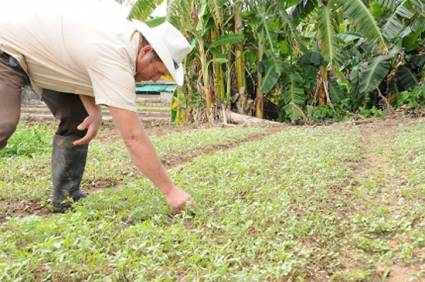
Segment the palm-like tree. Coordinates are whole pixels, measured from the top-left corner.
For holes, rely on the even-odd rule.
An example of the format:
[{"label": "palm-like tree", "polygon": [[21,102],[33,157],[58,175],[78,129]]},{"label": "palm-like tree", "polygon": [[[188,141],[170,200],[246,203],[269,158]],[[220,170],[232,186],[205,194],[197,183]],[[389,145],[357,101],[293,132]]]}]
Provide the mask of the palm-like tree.
[{"label": "palm-like tree", "polygon": [[[168,5],[168,19],[173,23],[193,42],[194,50],[186,60],[186,85],[180,90],[186,97],[187,117],[196,116],[201,106],[204,117],[212,123],[218,115],[218,108],[229,109],[232,102],[238,106],[239,112],[252,112],[251,98],[255,98],[255,114],[262,118],[265,98],[280,103],[282,113],[293,120],[307,119],[304,111],[307,103],[333,106],[333,102],[338,103],[337,97],[341,93],[348,99],[351,109],[358,107],[370,93],[375,93],[385,100],[382,90],[385,80],[391,89],[404,85],[413,85],[420,80],[418,75],[405,66],[407,62],[406,52],[417,53],[424,49],[423,45],[425,26],[425,5],[422,0],[395,0],[375,1],[373,6],[368,5],[368,0],[299,0],[294,6],[292,1],[268,0],[169,0]],[[137,11],[138,7],[155,7],[158,2],[145,0],[136,2],[133,11]]]}]

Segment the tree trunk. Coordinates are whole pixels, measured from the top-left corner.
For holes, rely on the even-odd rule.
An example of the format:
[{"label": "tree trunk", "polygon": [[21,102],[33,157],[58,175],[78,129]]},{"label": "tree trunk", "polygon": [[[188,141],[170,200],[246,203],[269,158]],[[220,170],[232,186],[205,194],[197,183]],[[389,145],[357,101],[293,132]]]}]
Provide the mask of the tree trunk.
[{"label": "tree trunk", "polygon": [[188,122],[192,122],[193,120],[193,106],[192,101],[193,91],[192,87],[190,83],[187,83],[186,86],[186,102],[185,117],[185,121]]},{"label": "tree trunk", "polygon": [[231,111],[227,111],[227,120],[233,123],[240,124],[242,124],[250,126],[282,126],[282,123],[267,120],[261,119],[247,115],[244,115],[232,112]]},{"label": "tree trunk", "polygon": [[[214,89],[214,93],[217,100],[221,103],[225,103],[225,87],[224,74],[221,63],[213,62],[213,69]],[[218,36],[218,32],[217,28],[213,27],[211,31],[211,41],[213,41],[217,40]]]},{"label": "tree trunk", "polygon": [[[260,71],[257,66],[257,77],[256,98],[256,117],[259,118],[264,118],[264,95],[261,88],[262,82],[263,77],[261,71]],[[257,64],[258,66],[261,62],[263,58],[264,52],[263,35],[263,31],[262,30],[258,37],[258,41],[257,60]]]},{"label": "tree trunk", "polygon": [[201,65],[202,78],[203,82],[202,88],[201,90],[203,94],[206,103],[206,114],[208,122],[212,124],[214,122],[213,111],[213,94],[211,90],[207,60],[204,44],[204,42],[202,38],[198,38],[199,48],[199,54]]},{"label": "tree trunk", "polygon": [[326,105],[326,99],[327,101],[326,95],[327,97],[326,92],[324,88],[325,86],[324,82],[325,78],[324,77],[324,73],[326,72],[325,67],[321,66],[319,72],[317,82],[319,89],[318,98],[318,102],[319,106],[323,106]]},{"label": "tree trunk", "polygon": [[[243,113],[247,113],[248,102],[248,98],[246,88],[245,66],[244,63],[243,47],[242,44],[238,44],[235,48],[235,67],[237,83],[237,92],[239,96],[238,105],[238,110]],[[242,19],[242,11],[243,1],[237,0],[235,6],[235,34],[243,34]]]},{"label": "tree trunk", "polygon": [[262,76],[263,75],[259,72],[257,72],[257,81],[256,98],[256,117],[261,119],[264,118],[264,96],[261,90]]}]

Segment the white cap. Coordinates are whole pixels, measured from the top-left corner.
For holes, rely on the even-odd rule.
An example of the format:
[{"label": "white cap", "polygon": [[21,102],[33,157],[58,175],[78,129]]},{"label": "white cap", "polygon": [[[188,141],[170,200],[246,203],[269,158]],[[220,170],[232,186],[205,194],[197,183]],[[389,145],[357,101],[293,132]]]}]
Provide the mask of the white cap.
[{"label": "white cap", "polygon": [[184,72],[182,63],[184,59],[191,50],[191,46],[184,36],[173,25],[168,22],[165,22],[153,28],[148,27],[147,25],[137,20],[133,20],[137,30],[142,34],[152,47],[160,58],[169,72],[170,74],[178,85],[182,85],[184,80]]}]

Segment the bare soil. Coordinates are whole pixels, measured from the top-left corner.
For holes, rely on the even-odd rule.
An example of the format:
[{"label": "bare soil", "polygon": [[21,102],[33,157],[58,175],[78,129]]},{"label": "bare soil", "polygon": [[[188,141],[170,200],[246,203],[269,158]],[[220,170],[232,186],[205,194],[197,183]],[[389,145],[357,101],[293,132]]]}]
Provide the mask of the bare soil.
[{"label": "bare soil", "polygon": [[[167,134],[178,132],[181,132],[193,129],[200,128],[193,125],[185,125],[176,127],[171,125],[166,125],[162,126],[151,126],[149,127],[145,126],[145,130],[149,136],[161,136]],[[106,143],[116,141],[121,139],[119,131],[111,124],[106,124],[102,126],[102,129],[98,133],[95,139],[101,142]]]},{"label": "bare soil", "polygon": [[0,222],[4,222],[8,217],[12,217],[21,218],[30,215],[46,216],[46,215],[50,214],[50,209],[47,203],[42,203],[38,201],[22,200],[17,200],[5,201],[3,200],[1,204],[0,211]]},{"label": "bare soil", "polygon": [[226,144],[222,144],[206,148],[203,148],[187,152],[176,154],[170,154],[165,156],[161,161],[166,168],[171,168],[182,165],[186,163],[190,162],[195,158],[204,155],[212,154],[217,151],[222,151],[229,150],[238,146],[244,143],[259,140],[278,132],[282,130],[282,128],[274,127],[264,133],[256,134]]}]

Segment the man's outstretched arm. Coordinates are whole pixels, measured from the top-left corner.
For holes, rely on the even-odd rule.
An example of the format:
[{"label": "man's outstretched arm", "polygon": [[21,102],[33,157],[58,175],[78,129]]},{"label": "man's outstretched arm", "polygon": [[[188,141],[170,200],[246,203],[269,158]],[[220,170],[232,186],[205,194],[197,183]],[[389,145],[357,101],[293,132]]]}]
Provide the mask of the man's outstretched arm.
[{"label": "man's outstretched arm", "polygon": [[178,210],[184,207],[186,203],[190,200],[190,195],[181,189],[175,186],[162,165],[149,138],[142,125],[136,113],[131,111],[112,107],[109,107],[113,120],[121,134],[130,154],[132,160],[143,174],[146,176],[156,185],[166,198],[167,202],[173,209]]}]

